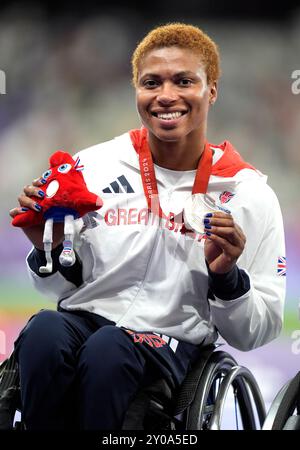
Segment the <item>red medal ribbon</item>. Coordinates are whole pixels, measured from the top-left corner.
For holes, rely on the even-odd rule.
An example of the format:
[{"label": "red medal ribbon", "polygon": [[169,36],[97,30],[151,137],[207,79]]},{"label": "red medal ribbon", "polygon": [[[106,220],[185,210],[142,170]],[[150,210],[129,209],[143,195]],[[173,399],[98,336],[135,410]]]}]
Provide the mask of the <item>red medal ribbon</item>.
[{"label": "red medal ribbon", "polygon": [[[157,184],[154,166],[151,152],[148,143],[146,130],[143,129],[139,139],[135,142],[135,149],[139,156],[139,162],[144,191],[148,206],[148,210],[162,218],[168,218],[163,212],[160,204]],[[212,167],[212,151],[208,142],[206,142],[205,147],[198,164],[196,175],[192,191],[192,194],[201,193],[206,193],[207,191],[209,179]]]}]

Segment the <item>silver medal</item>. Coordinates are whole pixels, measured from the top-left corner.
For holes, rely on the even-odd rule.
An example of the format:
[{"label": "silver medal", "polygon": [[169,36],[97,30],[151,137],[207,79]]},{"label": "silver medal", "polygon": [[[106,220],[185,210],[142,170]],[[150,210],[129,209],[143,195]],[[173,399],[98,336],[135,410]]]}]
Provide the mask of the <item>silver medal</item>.
[{"label": "silver medal", "polygon": [[208,194],[197,193],[190,196],[186,201],[183,213],[184,223],[186,228],[194,231],[198,233],[204,233],[204,218],[207,213],[212,213],[220,211],[230,213],[230,211],[216,204],[215,199]]}]

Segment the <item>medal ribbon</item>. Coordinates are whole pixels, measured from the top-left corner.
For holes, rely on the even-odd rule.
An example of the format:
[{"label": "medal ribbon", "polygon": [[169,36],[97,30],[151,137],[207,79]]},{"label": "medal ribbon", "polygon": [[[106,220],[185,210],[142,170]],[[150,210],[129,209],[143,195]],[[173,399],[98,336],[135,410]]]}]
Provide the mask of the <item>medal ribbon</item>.
[{"label": "medal ribbon", "polygon": [[[168,218],[163,212],[160,204],[157,184],[154,166],[151,152],[148,143],[145,133],[140,142],[139,149],[138,148],[140,170],[142,179],[143,187],[149,210],[153,213],[158,215],[162,218]],[[207,191],[209,179],[212,168],[212,152],[208,142],[206,142],[204,150],[199,161],[192,191],[192,194],[201,193],[205,194]]]}]

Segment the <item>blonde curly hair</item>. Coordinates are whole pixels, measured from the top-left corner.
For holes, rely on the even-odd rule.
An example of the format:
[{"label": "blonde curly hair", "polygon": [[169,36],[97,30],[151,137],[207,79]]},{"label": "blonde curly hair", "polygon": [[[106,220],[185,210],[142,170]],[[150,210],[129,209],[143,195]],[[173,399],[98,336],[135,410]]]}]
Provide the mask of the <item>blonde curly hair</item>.
[{"label": "blonde curly hair", "polygon": [[220,57],[218,48],[215,42],[199,28],[195,26],[187,24],[174,22],[161,26],[155,28],[148,33],[137,46],[133,53],[131,61],[132,65],[132,81],[134,86],[137,87],[139,69],[142,61],[148,52],[156,48],[168,47],[175,46],[192,50],[201,57],[202,62],[204,63],[207,75],[207,83],[216,82],[220,76]]}]

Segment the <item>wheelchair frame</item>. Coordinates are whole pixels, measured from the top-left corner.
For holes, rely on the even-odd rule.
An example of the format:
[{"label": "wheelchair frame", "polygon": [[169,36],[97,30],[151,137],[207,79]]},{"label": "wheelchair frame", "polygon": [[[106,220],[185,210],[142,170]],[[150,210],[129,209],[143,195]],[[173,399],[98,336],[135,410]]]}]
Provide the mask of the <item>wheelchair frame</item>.
[{"label": "wheelchair frame", "polygon": [[[19,374],[17,364],[14,353],[12,353],[10,357],[3,362],[0,366],[0,430],[6,430],[14,428],[14,422],[15,412],[21,409],[20,387],[19,382]],[[21,428],[23,424],[18,423],[15,428]]]},{"label": "wheelchair frame", "polygon": [[295,376],[286,383],[283,386],[278,392],[271,405],[263,425],[263,430],[300,430],[300,371]]},{"label": "wheelchair frame", "polygon": [[130,430],[142,429],[161,430],[220,430],[225,402],[231,386],[233,387],[235,396],[239,407],[243,429],[248,430],[257,429],[257,420],[261,428],[263,424],[266,414],[264,401],[258,385],[250,371],[246,368],[238,365],[234,358],[224,351],[215,351],[215,345],[204,349],[202,356],[188,373],[179,390],[172,394],[165,381],[160,379],[160,388],[158,388],[159,382],[139,391],[128,410],[123,424],[123,429]]},{"label": "wheelchair frame", "polygon": [[[247,368],[238,365],[234,358],[226,352],[217,350],[215,346],[204,348],[202,356],[191,369],[177,392],[172,392],[165,380],[159,380],[148,387],[144,388],[139,391],[129,407],[124,420],[122,430],[217,430],[221,429],[224,405],[231,386],[239,408],[243,429],[248,430],[257,429],[257,422],[261,428],[266,416],[265,405],[259,388],[252,374]],[[0,430],[15,429],[25,429],[23,422],[14,423],[15,412],[21,409],[20,389],[18,368],[14,353],[0,365]]]}]

